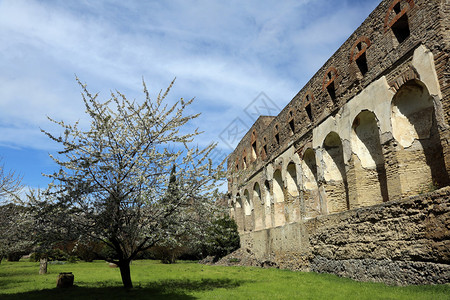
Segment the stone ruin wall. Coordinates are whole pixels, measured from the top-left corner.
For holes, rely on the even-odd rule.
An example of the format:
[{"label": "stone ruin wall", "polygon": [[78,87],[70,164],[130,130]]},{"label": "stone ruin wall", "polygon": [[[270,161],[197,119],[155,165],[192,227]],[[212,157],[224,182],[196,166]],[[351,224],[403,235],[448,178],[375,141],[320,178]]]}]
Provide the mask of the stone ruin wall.
[{"label": "stone ruin wall", "polygon": [[[241,246],[249,249],[262,259],[270,259],[282,266],[294,256],[303,269],[340,274],[358,279],[391,282],[393,277],[406,278],[396,283],[420,283],[441,282],[450,278],[449,256],[450,216],[448,193],[450,163],[449,130],[450,68],[449,63],[450,47],[450,2],[446,0],[387,0],[382,2],[277,116],[263,116],[258,119],[228,159],[228,202],[231,216],[237,221],[241,237]],[[423,273],[416,264],[425,264],[428,271]],[[372,269],[387,270],[381,274],[368,272]],[[428,233],[432,230],[439,231],[439,237]],[[431,276],[436,269],[440,275]],[[365,250],[351,250],[360,246]],[[426,193],[441,188],[438,192]],[[394,255],[400,251],[405,255]]]}]

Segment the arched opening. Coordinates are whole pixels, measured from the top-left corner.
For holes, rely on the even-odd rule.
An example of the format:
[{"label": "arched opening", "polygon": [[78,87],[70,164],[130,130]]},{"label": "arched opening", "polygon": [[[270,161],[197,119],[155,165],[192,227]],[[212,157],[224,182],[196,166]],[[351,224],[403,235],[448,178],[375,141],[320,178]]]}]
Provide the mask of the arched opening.
[{"label": "arched opening", "polygon": [[287,166],[286,173],[286,188],[287,194],[286,192],[285,207],[285,215],[286,221],[290,223],[295,222],[299,220],[301,215],[300,210],[299,191],[298,187],[297,172],[297,168],[295,163],[291,161]]},{"label": "arched opening", "polygon": [[250,198],[249,192],[250,191],[246,190],[244,192],[244,211],[245,231],[252,231],[253,229],[253,215],[252,217],[253,209],[253,204],[251,199]]},{"label": "arched opening", "polygon": [[351,138],[353,170],[352,171],[354,181],[352,191],[351,208],[355,207],[368,206],[388,200],[388,194],[385,162],[380,141],[380,133],[376,117],[374,113],[370,111],[363,111],[355,117],[352,127],[352,134]]},{"label": "arched opening", "polygon": [[349,209],[348,186],[343,153],[343,148],[341,140],[338,134],[334,132],[328,134],[323,143],[323,160],[324,168],[323,168],[325,183],[325,189],[328,212],[331,213],[344,211]]},{"label": "arched opening", "polygon": [[235,220],[238,226],[238,230],[241,232],[244,231],[245,228],[244,223],[244,215],[242,199],[239,193],[238,192],[236,196],[235,207]]},{"label": "arched opening", "polygon": [[258,182],[256,182],[253,187],[253,198],[254,210],[255,230],[260,230],[264,228],[264,224],[265,220],[264,216],[265,212],[264,203],[261,199],[261,191],[260,186]]},{"label": "arched opening", "polygon": [[299,194],[297,184],[297,175],[296,168],[295,164],[292,162],[288,164],[287,169],[286,180],[287,190],[289,194],[293,197],[297,197]]},{"label": "arched opening", "polygon": [[317,181],[317,169],[315,153],[313,149],[309,148],[304,153],[302,162],[303,190],[303,194],[305,209],[305,218],[312,218],[320,214],[320,202],[318,186]]},{"label": "arched opening", "polygon": [[273,178],[274,182],[273,183],[273,193],[274,201],[275,203],[279,203],[284,202],[283,183],[282,179],[281,172],[280,170],[276,170],[274,173]]},{"label": "arched opening", "polygon": [[281,172],[280,170],[276,170],[274,173],[273,178],[273,187],[274,209],[274,226],[278,226],[283,225],[285,224],[284,207],[284,197],[283,184]]},{"label": "arched opening", "polygon": [[434,106],[433,99],[425,85],[421,82],[417,80],[412,80],[405,83],[397,92],[393,98],[392,103],[391,120],[392,124],[393,136],[398,143],[396,155],[398,163],[398,173],[400,181],[402,195],[413,195],[418,193],[430,191],[448,184],[448,176],[445,166],[443,152],[434,111]]},{"label": "arched opening", "polygon": [[267,179],[264,183],[264,198],[265,224],[265,228],[270,228],[273,226],[272,221],[272,210],[273,204],[271,199],[270,190],[270,184],[268,180]]}]

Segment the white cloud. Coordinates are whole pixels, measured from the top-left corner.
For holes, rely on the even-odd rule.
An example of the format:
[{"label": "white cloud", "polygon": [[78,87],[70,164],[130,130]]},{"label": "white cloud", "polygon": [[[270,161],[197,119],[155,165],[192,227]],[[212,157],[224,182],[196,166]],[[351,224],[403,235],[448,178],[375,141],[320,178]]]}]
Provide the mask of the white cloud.
[{"label": "white cloud", "polygon": [[361,2],[353,1],[342,1],[339,6],[332,0],[306,1],[173,1],[169,2],[151,1],[69,1],[61,0],[36,1],[6,0],[0,2],[0,102],[0,144],[10,146],[52,150],[54,146],[38,129],[54,129],[46,119],[46,115],[72,122],[82,117],[84,108],[80,100],[80,91],[74,80],[75,73],[94,91],[100,91],[100,97],[108,97],[110,89],[119,89],[131,98],[141,98],[141,78],[144,77],[153,94],[166,87],[176,75],[177,81],[171,95],[172,99],[196,97],[194,109],[204,113],[194,124],[207,131],[200,142],[214,141],[233,118],[242,116],[242,111],[262,90],[282,108],[325,61],[356,28],[374,7],[377,0]]}]

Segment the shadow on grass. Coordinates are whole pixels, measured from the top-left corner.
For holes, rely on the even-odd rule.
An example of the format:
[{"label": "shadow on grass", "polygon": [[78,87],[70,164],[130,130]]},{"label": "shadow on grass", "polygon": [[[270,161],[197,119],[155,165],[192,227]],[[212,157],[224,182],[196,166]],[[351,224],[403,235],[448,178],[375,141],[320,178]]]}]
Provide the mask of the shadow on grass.
[{"label": "shadow on grass", "polygon": [[[16,285],[22,283],[26,283],[26,281],[24,280],[20,280],[16,278],[13,277],[15,276],[9,276],[11,277],[5,276],[0,276],[0,289],[10,286],[12,284]],[[0,295],[0,299],[2,299],[1,293]]]},{"label": "shadow on grass", "polygon": [[227,279],[203,279],[199,281],[189,280],[167,280],[149,283],[144,286],[138,286],[130,290],[126,290],[122,287],[115,286],[94,288],[74,286],[73,288],[63,289],[56,288],[22,293],[0,295],[1,300],[38,299],[106,299],[110,300],[119,299],[175,299],[197,299],[193,296],[187,294],[190,292],[211,290],[219,288],[229,289],[238,287],[243,282]]}]

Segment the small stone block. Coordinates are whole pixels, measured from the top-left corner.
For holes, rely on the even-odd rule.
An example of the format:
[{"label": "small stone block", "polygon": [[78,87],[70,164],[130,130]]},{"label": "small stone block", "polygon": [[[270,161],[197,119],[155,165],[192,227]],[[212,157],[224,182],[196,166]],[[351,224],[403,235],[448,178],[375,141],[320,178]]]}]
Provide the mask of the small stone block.
[{"label": "small stone block", "polygon": [[64,273],[60,273],[57,280],[57,287],[60,288],[65,288],[72,287],[73,285],[74,279],[74,275],[71,273],[73,272],[62,272]]}]

